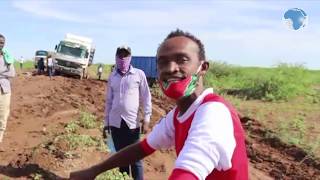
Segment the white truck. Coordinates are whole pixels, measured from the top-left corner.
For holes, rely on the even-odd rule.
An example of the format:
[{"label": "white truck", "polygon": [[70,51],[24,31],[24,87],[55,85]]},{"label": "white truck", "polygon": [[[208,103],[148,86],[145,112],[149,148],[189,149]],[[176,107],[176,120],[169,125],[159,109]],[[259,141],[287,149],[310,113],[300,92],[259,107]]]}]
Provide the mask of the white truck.
[{"label": "white truck", "polygon": [[34,66],[36,69],[38,65],[38,61],[42,58],[44,59],[44,64],[46,64],[48,53],[48,51],[44,50],[37,50],[35,53],[34,62]]},{"label": "white truck", "polygon": [[95,51],[95,49],[93,46],[92,39],[85,37],[75,35],[68,33],[65,37],[55,48],[55,52],[52,57],[54,61],[54,69],[56,73],[59,73],[72,75],[76,75],[80,77],[80,79],[88,77],[88,68],[92,63]]}]

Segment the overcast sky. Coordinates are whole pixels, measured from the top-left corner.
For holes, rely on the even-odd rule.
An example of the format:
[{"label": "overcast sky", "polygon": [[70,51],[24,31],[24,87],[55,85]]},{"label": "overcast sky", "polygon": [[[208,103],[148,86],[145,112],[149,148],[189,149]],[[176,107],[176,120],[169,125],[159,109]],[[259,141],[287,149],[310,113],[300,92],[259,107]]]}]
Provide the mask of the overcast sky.
[{"label": "overcast sky", "polygon": [[[0,33],[6,36],[8,49],[17,57],[23,56],[31,59],[37,49],[54,50],[55,45],[62,39],[66,33],[71,33],[91,37],[95,43],[96,49],[95,62],[114,63],[114,56],[116,47],[122,44],[128,44],[132,49],[133,55],[154,56],[159,44],[171,30],[178,28],[188,31],[199,37],[204,43],[208,59],[223,61],[232,64],[247,66],[272,66],[280,62],[297,63],[303,63],[308,67],[314,69],[320,69],[320,2],[312,1],[212,1],[184,1],[180,0],[172,1],[146,1],[133,1],[71,0],[62,1],[54,0],[23,1],[19,0],[1,0],[0,5],[0,14],[2,18]],[[288,28],[283,21],[283,15],[289,8],[301,8],[308,14],[308,24],[305,28],[296,31]]]}]

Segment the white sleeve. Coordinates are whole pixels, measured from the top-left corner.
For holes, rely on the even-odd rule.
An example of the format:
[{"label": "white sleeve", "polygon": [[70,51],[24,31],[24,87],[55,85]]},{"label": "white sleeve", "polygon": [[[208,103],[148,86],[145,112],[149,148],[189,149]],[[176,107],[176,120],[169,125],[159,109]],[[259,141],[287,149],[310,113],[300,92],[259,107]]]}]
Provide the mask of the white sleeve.
[{"label": "white sleeve", "polygon": [[140,73],[140,77],[141,81],[139,89],[140,95],[141,96],[139,96],[142,101],[143,106],[144,110],[144,122],[148,123],[150,122],[150,118],[152,113],[152,108],[151,95],[147,80],[144,72],[141,69]]},{"label": "white sleeve", "polygon": [[110,75],[108,81],[107,85],[106,83],[107,89],[106,95],[105,106],[105,119],[104,124],[105,126],[109,126],[109,121],[110,123],[109,116],[110,112],[112,108],[113,97],[113,93],[111,85],[112,77],[112,75]]},{"label": "white sleeve", "polygon": [[194,174],[201,180],[206,178],[215,168],[219,170],[226,170],[232,167],[231,160],[236,144],[231,114],[229,110],[224,104],[217,102],[209,102],[200,106],[196,112],[192,123],[188,133],[188,136],[175,164],[175,168],[178,168],[190,171]]},{"label": "white sleeve", "polygon": [[168,113],[166,117],[162,118],[156,126],[154,126],[154,127],[149,135],[148,134],[147,141],[148,145],[152,147],[152,148],[156,150],[161,149],[166,149],[171,147],[174,146],[175,142],[175,133],[173,121],[173,116],[175,109]]}]

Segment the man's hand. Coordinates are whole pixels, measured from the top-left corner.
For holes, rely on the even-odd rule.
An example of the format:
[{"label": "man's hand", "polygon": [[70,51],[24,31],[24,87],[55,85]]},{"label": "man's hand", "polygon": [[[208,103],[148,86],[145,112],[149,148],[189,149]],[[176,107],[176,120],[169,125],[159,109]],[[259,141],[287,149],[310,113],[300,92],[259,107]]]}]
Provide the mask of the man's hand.
[{"label": "man's hand", "polygon": [[142,125],[142,134],[148,134],[150,131],[149,122],[143,122]]},{"label": "man's hand", "polygon": [[71,172],[70,175],[70,180],[94,180],[96,176],[96,175],[93,170],[92,168],[88,168],[88,169],[81,170],[79,171]]}]

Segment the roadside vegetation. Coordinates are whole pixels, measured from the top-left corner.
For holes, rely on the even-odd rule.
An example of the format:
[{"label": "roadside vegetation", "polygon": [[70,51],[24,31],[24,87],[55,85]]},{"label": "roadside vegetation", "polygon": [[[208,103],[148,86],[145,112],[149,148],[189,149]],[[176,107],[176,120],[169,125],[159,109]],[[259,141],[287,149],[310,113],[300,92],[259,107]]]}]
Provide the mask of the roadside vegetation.
[{"label": "roadside vegetation", "polygon": [[[34,69],[34,62],[30,60],[28,60],[24,62],[23,65],[23,69],[27,70]],[[14,63],[14,66],[16,71],[20,71],[20,65],[19,61],[16,60]]]},{"label": "roadside vegetation", "polygon": [[302,95],[307,96],[318,102],[320,94],[318,89],[312,87],[320,84],[320,71],[314,71],[306,69],[304,66],[297,64],[288,64],[282,63],[273,68],[243,67],[239,67],[222,63],[216,62],[210,64],[211,67],[206,76],[206,86],[214,86],[216,91],[220,93],[234,95],[243,99],[257,99],[265,101],[288,101],[288,100]]},{"label": "roadside vegetation", "polygon": [[[65,124],[63,131],[56,134],[52,141],[47,142],[41,145],[43,147],[49,150],[51,154],[55,155],[56,158],[63,159],[68,159],[81,158],[81,154],[78,152],[85,151],[90,151],[90,149],[95,151],[106,152],[106,156],[109,151],[103,140],[102,136],[94,136],[89,134],[96,134],[98,133],[90,133],[90,131],[99,129],[100,132],[98,134],[102,134],[102,121],[98,120],[96,116],[86,111],[82,111],[77,119],[72,120]],[[96,180],[127,180],[132,179],[125,173],[119,172],[118,168],[116,168],[105,172],[97,177]],[[36,180],[42,174],[36,174],[34,176]]]},{"label": "roadside vegetation", "polygon": [[275,133],[273,135],[279,137],[283,142],[295,145],[302,148],[312,155],[320,156],[320,137],[319,133],[320,129],[316,124],[320,116],[320,70],[308,70],[303,65],[295,64],[279,64],[273,68],[241,67],[235,66],[220,62],[210,62],[210,69],[205,78],[205,83],[207,87],[213,87],[215,92],[221,94],[232,102],[237,108],[242,116],[247,116],[256,119]]},{"label": "roadside vegetation", "polygon": [[[97,69],[99,65],[99,63],[95,64],[91,64],[93,65],[89,66],[88,74],[89,72],[89,77],[92,79],[98,79],[97,73]],[[111,71],[112,67],[112,65],[103,64],[103,71],[101,79],[103,80],[107,80]]]}]

